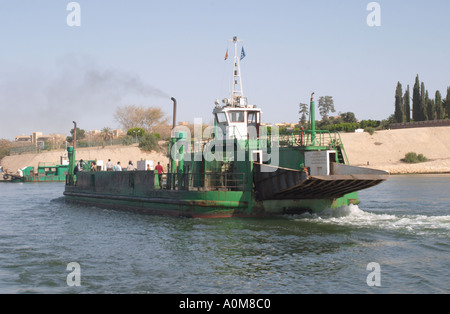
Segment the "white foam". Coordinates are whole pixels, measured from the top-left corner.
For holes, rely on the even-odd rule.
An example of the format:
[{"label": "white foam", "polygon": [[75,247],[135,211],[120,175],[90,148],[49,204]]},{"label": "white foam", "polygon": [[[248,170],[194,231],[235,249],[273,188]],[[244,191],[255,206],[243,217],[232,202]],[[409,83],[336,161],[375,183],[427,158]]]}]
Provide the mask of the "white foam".
[{"label": "white foam", "polygon": [[437,216],[415,215],[397,215],[385,213],[381,213],[367,212],[362,210],[356,205],[350,205],[335,209],[327,209],[319,214],[303,215],[296,218],[298,220],[321,224],[327,224],[360,228],[371,228],[402,232],[413,233],[418,235],[433,234],[441,236],[450,236],[450,216]]}]

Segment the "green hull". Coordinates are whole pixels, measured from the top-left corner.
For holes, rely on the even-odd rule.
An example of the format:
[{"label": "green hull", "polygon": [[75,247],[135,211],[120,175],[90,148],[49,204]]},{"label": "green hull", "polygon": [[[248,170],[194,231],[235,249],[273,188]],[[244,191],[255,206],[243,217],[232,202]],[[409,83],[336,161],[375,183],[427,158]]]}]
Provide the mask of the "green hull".
[{"label": "green hull", "polygon": [[27,176],[23,178],[23,182],[29,183],[46,182],[65,182],[66,180],[66,175],[62,176]]},{"label": "green hull", "polygon": [[188,193],[175,191],[175,194],[168,191],[159,192],[157,197],[121,196],[105,195],[94,193],[82,193],[65,191],[66,202],[113,209],[130,210],[151,214],[196,218],[218,218],[241,217],[264,217],[307,213],[319,213],[328,208],[338,208],[345,205],[354,204],[358,204],[359,200],[355,193],[336,199],[289,200],[277,201],[252,201],[249,205],[248,202],[224,200],[202,200],[207,198],[216,199],[221,199],[220,192]]},{"label": "green hull", "polygon": [[249,217],[263,217],[287,214],[317,213],[329,208],[336,208],[346,205],[359,203],[357,193],[351,193],[340,198],[310,199],[256,200],[254,191],[215,191],[185,190],[174,190],[160,189],[157,181],[157,177],[153,172],[139,171],[131,172],[113,172],[83,173],[78,175],[77,185],[67,186],[64,194],[67,202],[109,208],[138,211],[146,213],[181,217],[204,218]]}]

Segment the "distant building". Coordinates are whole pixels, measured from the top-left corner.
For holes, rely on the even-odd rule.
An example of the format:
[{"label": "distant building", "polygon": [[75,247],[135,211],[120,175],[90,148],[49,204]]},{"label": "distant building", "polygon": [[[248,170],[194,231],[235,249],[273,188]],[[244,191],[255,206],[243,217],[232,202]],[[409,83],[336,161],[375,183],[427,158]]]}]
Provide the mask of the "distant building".
[{"label": "distant building", "polygon": [[22,135],[18,136],[15,136],[15,142],[20,142],[22,143],[27,142],[31,143],[32,141],[32,136],[30,135]]},{"label": "distant building", "polygon": [[66,134],[55,134],[45,135],[41,132],[34,132],[30,135],[25,135],[15,136],[15,142],[20,143],[27,143],[38,146],[42,146],[44,142],[49,142],[53,144],[60,144],[64,142],[66,138]]},{"label": "distant building", "polygon": [[99,130],[93,130],[86,132],[86,134],[93,135],[97,135],[101,134],[101,131]]},{"label": "distant building", "polygon": [[126,134],[125,133],[123,130],[119,129],[114,129],[113,131],[112,129],[113,138],[118,138]]}]

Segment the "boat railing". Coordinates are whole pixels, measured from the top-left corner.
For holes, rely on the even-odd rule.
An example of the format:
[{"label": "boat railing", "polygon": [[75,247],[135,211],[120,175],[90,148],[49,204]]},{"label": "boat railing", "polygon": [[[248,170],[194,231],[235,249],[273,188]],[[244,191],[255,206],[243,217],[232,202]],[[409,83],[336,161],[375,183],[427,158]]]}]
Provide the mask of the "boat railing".
[{"label": "boat railing", "polygon": [[327,130],[319,130],[314,132],[307,130],[303,131],[300,131],[282,134],[279,134],[278,137],[272,134],[272,141],[278,139],[280,146],[318,146],[325,147],[332,146],[335,142],[338,137],[340,140],[339,134],[332,134]]},{"label": "boat railing", "polygon": [[333,149],[337,151],[341,156],[342,162],[348,164],[348,158],[346,154],[342,140],[338,131],[332,132],[328,130],[317,130],[315,131],[307,130],[292,132],[288,134],[281,134],[277,136],[272,135],[271,142],[278,141],[280,147],[295,147],[299,146],[306,147],[325,147],[329,149]]},{"label": "boat railing", "polygon": [[53,162],[39,162],[38,165],[38,167],[42,168],[49,167],[47,168],[56,167],[57,165],[57,164]]},{"label": "boat railing", "polygon": [[211,191],[242,191],[245,187],[245,173],[232,173],[220,172],[194,173],[188,172],[190,173],[166,173],[165,178],[167,180],[163,180],[163,188],[171,190],[188,190]]}]

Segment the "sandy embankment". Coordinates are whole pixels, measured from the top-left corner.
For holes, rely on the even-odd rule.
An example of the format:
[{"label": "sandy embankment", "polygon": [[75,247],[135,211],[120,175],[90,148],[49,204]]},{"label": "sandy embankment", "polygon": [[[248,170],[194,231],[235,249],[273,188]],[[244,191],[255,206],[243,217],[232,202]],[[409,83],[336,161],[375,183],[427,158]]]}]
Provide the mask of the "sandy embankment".
[{"label": "sandy embankment", "polygon": [[[372,135],[365,133],[342,133],[341,136],[350,164],[356,166],[367,166],[372,168],[386,170],[394,174],[423,173],[443,173],[450,172],[450,127],[437,127],[433,128],[423,128],[392,130],[377,131]],[[412,164],[408,164],[401,161],[407,152],[414,152],[418,154],[422,154],[430,160],[424,163]]]},{"label": "sandy embankment", "polygon": [[[105,165],[109,158],[115,164],[120,160],[122,167],[126,167],[131,160],[136,168],[137,165],[137,160],[152,160],[155,167],[159,161],[166,171],[169,160],[164,153],[148,152],[141,151],[141,149],[135,145],[132,146],[116,146],[101,148],[102,147],[92,148],[78,148],[76,151],[76,159],[91,160],[102,160]],[[58,151],[45,152],[38,154],[24,154],[5,157],[1,162],[1,165],[10,172],[15,172],[19,169],[28,166],[32,166],[36,169],[40,161],[41,162],[50,162],[58,164],[60,163],[60,157],[64,152],[64,150],[56,150]]]},{"label": "sandy embankment", "polygon": [[[433,128],[424,128],[378,131],[371,135],[367,133],[342,133],[341,136],[350,164],[356,166],[363,166],[378,169],[386,170],[394,174],[405,173],[450,173],[450,127],[437,127]],[[81,148],[76,150],[76,159],[93,160],[103,160],[105,165],[109,157],[116,165],[117,161],[121,161],[122,166],[126,166],[131,159],[136,167],[138,160],[144,159],[153,160],[155,166],[159,160],[166,170],[169,160],[163,153],[143,152],[136,145],[127,147],[123,146],[100,148]],[[37,167],[39,162],[50,162],[59,163],[63,150],[36,154],[25,154],[5,157],[1,162],[2,166],[11,172],[15,172],[20,168],[31,166]],[[407,152],[421,153],[428,158],[428,162],[416,164],[406,164],[401,161]]]}]

